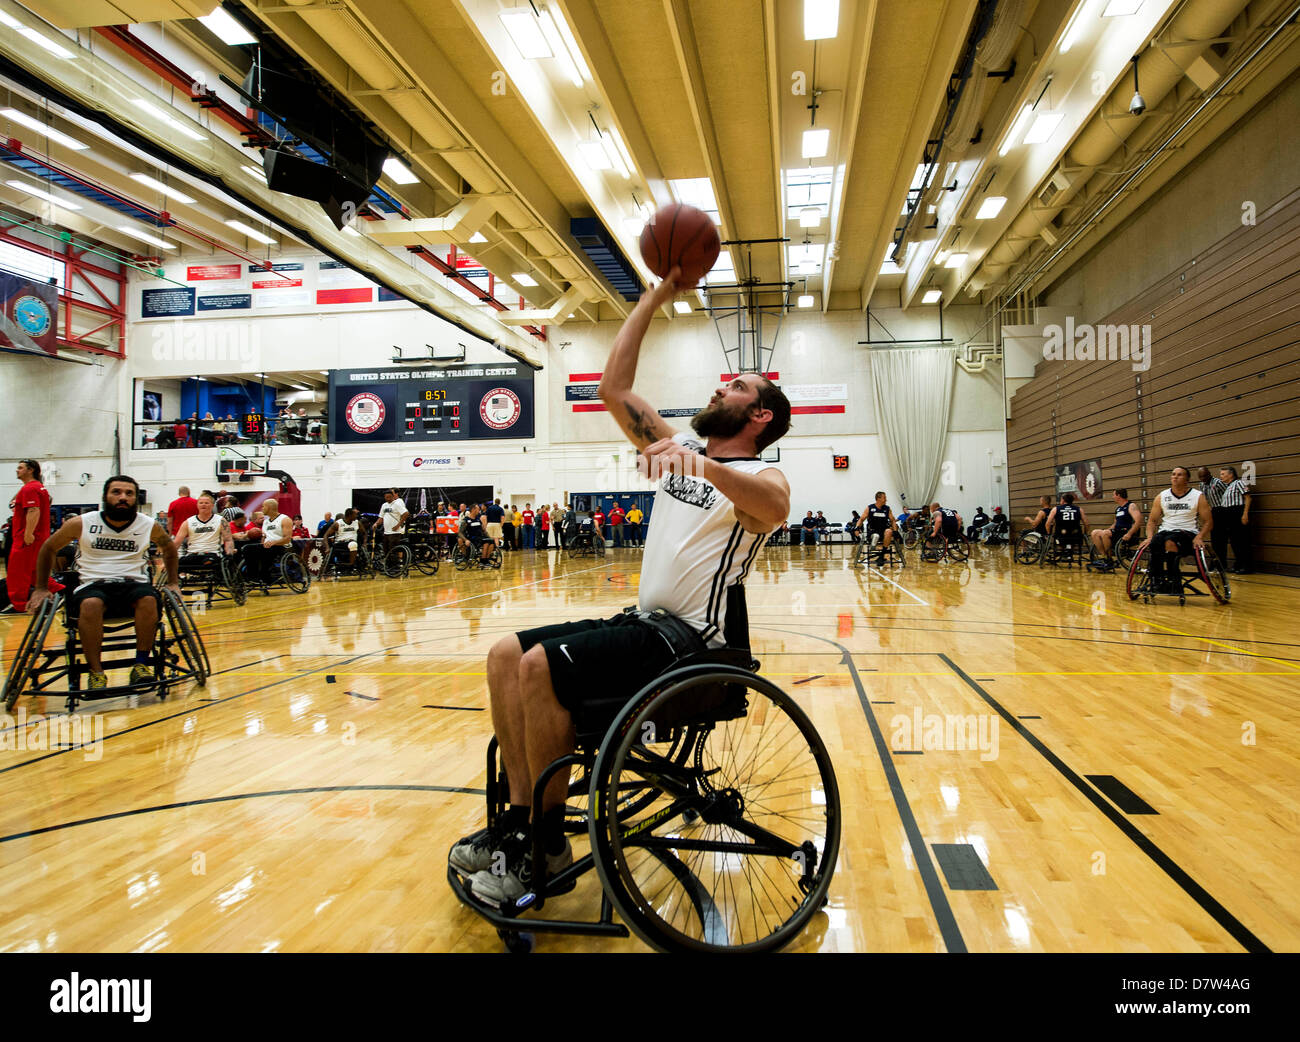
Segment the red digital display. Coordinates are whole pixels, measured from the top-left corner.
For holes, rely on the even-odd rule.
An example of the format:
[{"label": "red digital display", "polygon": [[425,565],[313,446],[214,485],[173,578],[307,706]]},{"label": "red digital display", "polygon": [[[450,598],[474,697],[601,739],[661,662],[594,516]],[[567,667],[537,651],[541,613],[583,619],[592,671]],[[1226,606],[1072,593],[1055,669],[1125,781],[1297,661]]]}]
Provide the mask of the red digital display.
[{"label": "red digital display", "polygon": [[849,469],[849,457],[846,455],[833,455],[833,469],[840,470],[845,470]]}]

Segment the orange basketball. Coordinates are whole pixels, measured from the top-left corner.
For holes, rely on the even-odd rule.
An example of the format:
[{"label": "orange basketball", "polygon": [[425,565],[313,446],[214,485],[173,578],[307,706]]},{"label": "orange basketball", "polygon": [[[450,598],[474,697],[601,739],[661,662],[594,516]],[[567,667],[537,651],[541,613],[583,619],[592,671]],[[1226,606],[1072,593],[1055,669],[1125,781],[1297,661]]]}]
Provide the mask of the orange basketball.
[{"label": "orange basketball", "polygon": [[674,266],[680,267],[682,288],[689,288],[703,279],[712,268],[718,257],[721,245],[716,225],[708,215],[693,206],[675,204],[659,210],[642,231],[640,245],[643,260],[657,277],[664,278]]}]

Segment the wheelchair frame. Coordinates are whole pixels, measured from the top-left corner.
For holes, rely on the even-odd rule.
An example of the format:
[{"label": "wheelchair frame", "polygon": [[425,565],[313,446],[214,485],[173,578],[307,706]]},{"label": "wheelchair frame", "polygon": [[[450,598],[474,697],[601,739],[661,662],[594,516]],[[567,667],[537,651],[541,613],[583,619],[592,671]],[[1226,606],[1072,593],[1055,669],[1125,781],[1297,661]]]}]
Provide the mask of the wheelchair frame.
[{"label": "wheelchair frame", "polygon": [[874,544],[875,535],[870,543],[865,537],[859,542],[854,562],[856,568],[870,563],[871,558],[879,557],[878,566],[895,565],[900,568],[906,568],[906,549],[902,536],[895,532],[895,538],[886,546],[882,545],[878,547]]},{"label": "wheelchair frame", "polygon": [[452,552],[451,563],[458,572],[468,570],[470,566],[476,564],[481,568],[486,566],[495,569],[500,569],[503,561],[503,553],[500,543],[494,540],[490,540],[493,544],[492,554],[484,562],[478,550],[471,544],[468,551],[458,542]]},{"label": "wheelchair frame", "polygon": [[[595,705],[575,719],[577,750],[548,764],[532,788],[532,820],[540,820],[545,788],[556,774],[580,766],[580,777],[570,781],[569,797],[588,795],[584,811],[567,806],[564,825],[568,835],[588,833],[591,850],[552,878],[546,878],[541,830],[533,830],[533,888],[514,902],[492,907],[473,897],[468,877],[449,864],[447,878],[459,900],[494,925],[510,952],[531,951],[534,932],[627,937],[629,928],[650,946],[662,951],[762,951],[778,949],[796,937],[824,904],[838,857],[841,824],[839,792],[829,755],[806,714],[786,693],[759,675],[748,651],[728,647],[683,658],[620,707],[607,727],[609,704]],[[710,769],[703,759],[710,737],[722,725],[749,718],[749,703],[759,695],[766,699],[759,727],[783,712],[804,739],[823,786],[824,833],[820,851],[810,837],[799,844],[745,818],[747,788],[713,788],[722,766]],[[695,865],[703,872],[733,858],[764,856],[791,862],[801,869],[796,879],[787,867],[787,883],[798,891],[793,914],[771,933],[740,945],[725,944],[729,918],[713,901],[737,896],[725,883],[713,895],[674,851],[697,855]],[[680,886],[700,927],[700,937],[687,936],[660,916],[642,893],[627,852],[647,851]],[[542,910],[547,899],[572,891],[580,877],[595,867],[602,885],[600,918],[594,921],[520,918],[522,912]],[[495,737],[488,744],[486,797],[489,826],[504,812],[509,799],[508,780],[498,763]],[[714,841],[676,834],[693,828],[724,827],[734,838]],[[750,795],[757,815],[795,821]],[[778,885],[765,870],[763,899]],[[663,798],[669,805],[634,821]],[[743,929],[742,916],[736,915],[729,925]],[[667,754],[650,747],[667,744]],[[760,788],[765,800],[778,799]],[[656,730],[656,717],[667,733]]]},{"label": "wheelchair frame", "polygon": [[[1179,554],[1180,585],[1177,591],[1159,588],[1151,575],[1148,562],[1151,556],[1151,548],[1149,544],[1133,557],[1127,573],[1126,592],[1130,600],[1143,599],[1143,603],[1149,604],[1158,596],[1177,596],[1180,606],[1185,604],[1188,596],[1206,596],[1204,592],[1196,587],[1196,582],[1202,582],[1218,605],[1228,604],[1231,599],[1231,588],[1226,570],[1216,558],[1211,547],[1194,547],[1191,555]],[[1196,571],[1190,572],[1183,570],[1183,561],[1189,556],[1193,559]]]},{"label": "wheelchair frame", "polygon": [[586,557],[605,557],[607,553],[603,535],[598,537],[594,532],[585,532],[578,530],[570,535],[566,548],[569,558]]},{"label": "wheelchair frame", "polygon": [[305,594],[311,583],[311,576],[292,546],[280,548],[282,552],[277,564],[272,566],[278,574],[278,578],[271,579],[263,575],[250,576],[247,571],[248,557],[241,555],[239,562],[240,573],[247,590],[260,589],[269,597],[271,589],[283,586],[296,594]]},{"label": "wheelchair frame", "polygon": [[[231,600],[237,606],[245,605],[247,598],[247,590],[237,555],[227,555],[222,551],[218,551],[220,576],[219,583],[217,574],[211,569],[200,572],[178,570],[178,582],[183,595],[203,591],[205,596],[205,607],[211,607],[214,601]],[[181,561],[186,556],[198,555],[181,555]]]},{"label": "wheelchair frame", "polygon": [[964,563],[969,560],[972,545],[963,533],[959,533],[955,540],[942,535],[937,538],[942,541],[941,545],[935,538],[927,535],[921,540],[919,560],[931,563],[937,563],[941,560],[946,559],[955,563]]},{"label": "wheelchair frame", "polygon": [[[44,600],[31,619],[5,681],[4,704],[8,712],[22,695],[50,694],[66,695],[68,712],[74,712],[78,701],[88,701],[157,691],[160,700],[165,700],[171,687],[191,679],[203,688],[212,669],[203,641],[183,599],[164,588],[152,658],[155,674],[149,684],[119,685],[93,691],[82,688],[81,677],[89,672],[82,655],[77,620],[70,614],[68,597],[60,593]],[[135,665],[134,618],[116,622],[105,621],[100,663],[105,670]],[[61,644],[48,649],[44,644],[58,612],[64,612],[65,637]],[[67,689],[50,690],[52,684],[66,677]],[[56,666],[54,661],[62,656],[63,662]]]}]

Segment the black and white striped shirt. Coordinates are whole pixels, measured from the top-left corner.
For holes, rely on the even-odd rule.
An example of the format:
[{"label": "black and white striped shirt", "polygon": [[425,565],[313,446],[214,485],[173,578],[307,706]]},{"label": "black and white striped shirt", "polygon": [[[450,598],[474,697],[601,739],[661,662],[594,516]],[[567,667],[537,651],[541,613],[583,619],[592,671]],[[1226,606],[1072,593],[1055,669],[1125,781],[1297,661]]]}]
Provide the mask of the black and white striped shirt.
[{"label": "black and white striped shirt", "polygon": [[[1245,497],[1250,490],[1239,477],[1224,488],[1221,495],[1221,501],[1218,505],[1225,507],[1240,508],[1244,506]],[[1222,482],[1219,483],[1222,488]]]},{"label": "black and white striped shirt", "polygon": [[1219,478],[1215,478],[1207,482],[1202,482],[1201,489],[1209,504],[1212,509],[1223,505],[1222,501],[1225,485],[1223,481]]}]

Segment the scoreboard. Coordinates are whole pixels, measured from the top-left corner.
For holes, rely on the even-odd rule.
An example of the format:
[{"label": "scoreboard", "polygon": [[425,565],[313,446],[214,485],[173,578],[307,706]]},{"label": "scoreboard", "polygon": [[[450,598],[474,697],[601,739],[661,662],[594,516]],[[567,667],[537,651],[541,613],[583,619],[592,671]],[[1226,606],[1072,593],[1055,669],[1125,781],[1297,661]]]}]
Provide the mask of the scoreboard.
[{"label": "scoreboard", "polygon": [[336,442],[434,442],[451,443],[482,439],[517,439],[534,437],[533,370],[519,362],[476,365],[402,367],[362,370],[337,370],[330,372],[331,439]]}]

